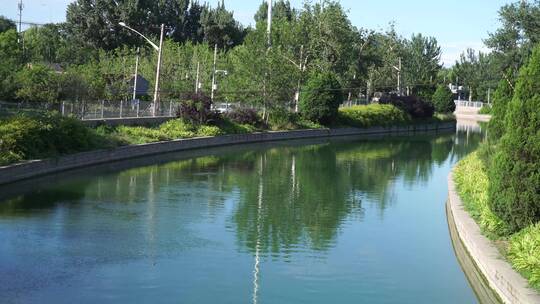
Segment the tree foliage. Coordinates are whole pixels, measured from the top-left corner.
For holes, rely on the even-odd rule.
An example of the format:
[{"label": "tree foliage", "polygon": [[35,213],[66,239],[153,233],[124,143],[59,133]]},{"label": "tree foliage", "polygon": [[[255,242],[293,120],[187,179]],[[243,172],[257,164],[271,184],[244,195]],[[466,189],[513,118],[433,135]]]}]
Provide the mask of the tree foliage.
[{"label": "tree foliage", "polygon": [[54,71],[43,65],[36,64],[30,67],[21,69],[16,76],[17,84],[18,85],[16,93],[16,97],[21,100],[33,102],[52,102],[57,100],[59,93],[59,87],[58,78]]},{"label": "tree foliage", "polygon": [[540,42],[540,6],[539,2],[521,1],[505,5],[499,10],[499,18],[501,22],[501,27],[494,32],[490,36],[485,42],[487,46],[493,50],[494,56],[498,62],[499,74],[511,70],[513,75],[517,75],[520,68],[523,65],[530,54],[534,45]]},{"label": "tree foliage", "polygon": [[166,36],[176,42],[184,42],[188,41],[197,42],[205,41],[211,44],[217,44],[222,48],[231,47],[242,42],[244,30],[234,19],[232,13],[226,10],[223,3],[219,4],[217,8],[212,8],[207,5],[201,5],[198,1],[182,0],[166,0],[162,1],[144,0],[124,0],[120,1],[102,0],[78,0],[68,6],[67,15],[67,24],[72,34],[77,37],[80,42],[84,42],[94,47],[111,50],[123,45],[136,45],[142,43],[142,38],[119,25],[119,22],[123,22],[149,36],[154,37],[159,37],[161,24],[166,24]]},{"label": "tree foliage", "polygon": [[12,29],[0,33],[0,100],[10,100],[15,98],[15,83],[16,81],[15,76],[16,72],[21,66],[23,61],[21,49],[18,44],[18,36],[16,30]]},{"label": "tree foliage", "polygon": [[12,30],[16,30],[16,26],[14,22],[7,18],[3,16],[0,16],[0,33],[7,32],[5,31]]},{"label": "tree foliage", "polygon": [[513,98],[514,88],[514,84],[508,79],[502,79],[499,83],[497,88],[493,96],[491,119],[489,122],[488,127],[490,138],[496,141],[501,138],[504,133],[505,128],[506,112],[507,106]]},{"label": "tree foliage", "polygon": [[300,100],[300,112],[303,117],[311,121],[327,124],[335,120],[337,116],[340,103],[343,101],[343,96],[340,85],[335,75],[328,73],[313,73],[303,89]]},{"label": "tree foliage", "polygon": [[433,95],[432,100],[436,112],[441,113],[451,113],[455,111],[456,106],[454,102],[454,97],[452,91],[448,87],[443,85],[439,85]]},{"label": "tree foliage", "polygon": [[540,220],[540,131],[540,88],[540,47],[537,47],[533,52],[528,64],[522,68],[512,101],[508,104],[505,121],[505,133],[500,142],[490,168],[490,186],[489,191],[491,208],[499,217],[505,221],[512,232],[522,229]]}]

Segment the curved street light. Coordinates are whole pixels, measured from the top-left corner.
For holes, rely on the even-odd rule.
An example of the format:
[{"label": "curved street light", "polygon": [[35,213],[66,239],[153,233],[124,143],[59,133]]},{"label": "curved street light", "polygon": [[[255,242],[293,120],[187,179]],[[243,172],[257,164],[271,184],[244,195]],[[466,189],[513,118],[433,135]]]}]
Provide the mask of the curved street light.
[{"label": "curved street light", "polygon": [[[152,114],[155,118],[158,104],[159,100],[159,91],[160,73],[162,57],[163,44],[164,34],[164,30],[165,26],[163,23],[161,26],[161,30],[159,46],[158,46],[138,31],[130,27],[124,22],[119,22],[119,25],[125,28],[134,32],[146,40],[158,53],[158,59],[156,75],[156,79],[154,95],[153,104],[153,110]],[[134,76],[137,77],[137,75]]]}]

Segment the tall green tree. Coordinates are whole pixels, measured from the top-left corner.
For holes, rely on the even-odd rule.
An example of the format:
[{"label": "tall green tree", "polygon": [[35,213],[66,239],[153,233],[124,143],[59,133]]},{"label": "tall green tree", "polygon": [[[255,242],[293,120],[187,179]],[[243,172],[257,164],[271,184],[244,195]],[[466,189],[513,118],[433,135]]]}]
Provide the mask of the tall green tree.
[{"label": "tall green tree", "polygon": [[451,113],[455,111],[456,106],[454,102],[454,97],[451,91],[447,86],[443,85],[439,85],[436,90],[432,98],[432,101],[435,107],[435,111],[441,113]]},{"label": "tall green tree", "polygon": [[536,47],[533,52],[528,64],[521,69],[512,101],[508,104],[505,121],[505,133],[500,142],[489,170],[490,188],[489,186],[490,208],[506,223],[512,233],[540,221],[540,93],[540,88],[538,84],[540,80],[540,47]]},{"label": "tall green tree", "polygon": [[440,61],[442,52],[435,37],[425,37],[421,34],[416,34],[411,37],[411,39],[405,42],[405,51],[402,68],[403,70],[404,87],[410,88],[409,91],[413,90],[413,93],[422,93],[422,90],[427,90],[434,93],[436,79],[441,67]]},{"label": "tall green tree", "polygon": [[21,48],[18,42],[18,35],[15,29],[11,29],[1,33],[0,34],[0,100],[13,100],[15,97],[15,73],[21,68],[23,61]]},{"label": "tall green tree", "polygon": [[473,49],[469,49],[461,55],[459,60],[454,67],[454,76],[459,77],[460,84],[463,84],[468,88],[470,99],[475,100],[488,101],[488,96],[490,88],[496,88],[499,77],[493,75],[496,75],[496,66],[494,65],[493,56],[480,52],[476,53]]},{"label": "tall green tree", "polygon": [[[291,21],[296,18],[296,14],[295,10],[291,6],[289,0],[279,0],[273,3],[272,12],[272,20],[277,19],[286,19],[287,21]],[[267,1],[263,1],[260,6],[254,17],[256,22],[266,22],[268,15],[268,5]]]},{"label": "tall green tree", "polygon": [[201,6],[198,1],[182,0],[164,0],[160,1],[146,0],[77,0],[68,6],[66,19],[70,32],[82,41],[94,47],[111,50],[125,44],[130,45],[139,45],[143,42],[141,37],[134,33],[121,27],[118,22],[124,22],[130,26],[151,37],[159,37],[161,23],[166,25],[166,36],[177,42],[184,42],[188,41],[197,42],[207,41],[210,45],[216,43],[222,47],[231,47],[242,42],[243,29],[234,19],[231,12],[225,9],[223,2],[219,4],[217,8],[212,8],[207,5]]},{"label": "tall green tree", "polygon": [[29,67],[24,68],[19,71],[16,76],[17,89],[16,96],[18,100],[30,102],[52,102],[57,101],[59,94],[59,83],[58,75],[53,71],[44,65],[36,64]]},{"label": "tall green tree", "polygon": [[508,104],[509,104],[513,97],[515,84],[511,79],[506,77],[500,81],[497,88],[493,95],[492,108],[492,117],[489,122],[488,126],[489,134],[489,138],[496,141],[502,137],[504,133],[505,129],[506,112]]},{"label": "tall green tree", "polygon": [[221,49],[228,49],[240,44],[241,44],[244,38],[244,30],[240,23],[234,19],[233,13],[225,8],[224,2],[222,2],[214,9],[206,6],[201,15],[200,23],[204,34],[204,39],[202,40],[212,46],[217,45]]},{"label": "tall green tree", "polygon": [[491,34],[485,42],[488,47],[492,49],[498,65],[498,75],[500,80],[503,72],[505,73],[510,69],[513,75],[517,75],[520,68],[529,56],[534,46],[540,42],[540,1],[518,1],[514,3],[505,5],[499,10],[499,18],[501,22],[501,27]]},{"label": "tall green tree", "polygon": [[12,30],[16,30],[16,25],[14,22],[7,18],[3,16],[0,16],[0,33],[7,32],[5,31]]}]

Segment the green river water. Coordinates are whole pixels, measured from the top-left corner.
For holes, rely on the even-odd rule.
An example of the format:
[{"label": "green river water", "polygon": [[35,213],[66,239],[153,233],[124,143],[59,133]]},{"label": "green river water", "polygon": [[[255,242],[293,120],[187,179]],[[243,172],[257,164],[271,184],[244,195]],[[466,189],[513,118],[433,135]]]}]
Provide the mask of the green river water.
[{"label": "green river water", "polygon": [[445,212],[448,173],[456,162],[476,148],[483,135],[473,133],[457,132],[453,133],[372,139],[343,138],[282,142],[221,148],[166,155],[105,165],[32,180],[0,188],[0,303],[474,303],[478,301],[458,263],[450,240]]}]

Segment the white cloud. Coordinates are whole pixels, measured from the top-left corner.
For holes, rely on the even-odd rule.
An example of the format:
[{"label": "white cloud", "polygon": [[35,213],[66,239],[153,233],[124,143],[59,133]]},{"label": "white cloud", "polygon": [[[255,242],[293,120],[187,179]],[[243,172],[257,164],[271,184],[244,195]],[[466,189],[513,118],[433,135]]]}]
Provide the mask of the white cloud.
[{"label": "white cloud", "polygon": [[459,42],[443,43],[441,46],[443,53],[441,59],[445,67],[450,67],[454,65],[457,60],[459,60],[461,54],[470,48],[477,51],[481,51],[485,53],[489,53],[490,49],[485,46],[482,42],[467,42],[461,41],[463,42]]}]

